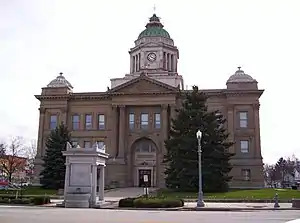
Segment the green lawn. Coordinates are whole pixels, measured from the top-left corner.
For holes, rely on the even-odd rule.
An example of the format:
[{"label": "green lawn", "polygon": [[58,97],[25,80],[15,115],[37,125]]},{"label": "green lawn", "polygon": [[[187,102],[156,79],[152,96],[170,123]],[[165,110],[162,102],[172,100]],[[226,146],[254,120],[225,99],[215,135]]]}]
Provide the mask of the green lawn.
[{"label": "green lawn", "polygon": [[[285,199],[300,198],[300,191],[296,190],[286,189],[280,189],[266,188],[268,189],[246,190],[233,190],[228,192],[222,193],[204,193],[204,199],[273,199],[276,193],[278,194],[278,198],[281,199]],[[193,199],[198,197],[198,193],[194,192],[176,192],[168,190],[162,189],[157,192],[157,196],[160,197],[175,197],[185,199]]]},{"label": "green lawn", "polygon": [[[25,195],[57,195],[57,190],[48,189],[44,189],[40,187],[27,187],[22,189],[22,194]],[[16,190],[0,190],[0,195],[3,194],[16,194]],[[18,190],[18,193],[20,193],[20,190]]]}]

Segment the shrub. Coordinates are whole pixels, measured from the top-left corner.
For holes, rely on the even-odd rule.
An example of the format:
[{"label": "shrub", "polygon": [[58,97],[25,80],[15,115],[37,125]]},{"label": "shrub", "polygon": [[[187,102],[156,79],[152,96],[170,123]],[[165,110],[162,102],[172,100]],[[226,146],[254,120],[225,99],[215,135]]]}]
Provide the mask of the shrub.
[{"label": "shrub", "polygon": [[137,198],[139,199],[135,199],[133,203],[133,206],[137,208],[169,208],[180,207],[184,206],[184,202],[182,199],[162,198]]},{"label": "shrub", "polygon": [[13,204],[30,204],[31,202],[31,200],[27,198],[23,198],[25,199],[14,199],[10,200],[10,203]]},{"label": "shrub", "polygon": [[50,197],[48,196],[35,196],[37,197],[33,197],[30,199],[32,204],[37,205],[49,204],[50,202]]},{"label": "shrub", "polygon": [[24,199],[19,198],[17,199],[1,198],[0,201],[1,204],[31,204],[31,200],[27,198],[22,198]]},{"label": "shrub", "polygon": [[118,206],[121,207],[134,207],[134,200],[137,198],[132,198],[128,197],[130,198],[124,198],[119,200],[119,202]]}]

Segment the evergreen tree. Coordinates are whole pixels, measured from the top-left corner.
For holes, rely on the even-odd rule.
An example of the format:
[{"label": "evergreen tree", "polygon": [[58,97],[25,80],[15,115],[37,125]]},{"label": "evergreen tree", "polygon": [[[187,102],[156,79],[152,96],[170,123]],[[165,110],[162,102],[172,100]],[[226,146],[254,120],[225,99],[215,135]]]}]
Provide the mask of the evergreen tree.
[{"label": "evergreen tree", "polygon": [[51,131],[46,143],[46,153],[43,159],[44,163],[43,164],[44,169],[41,173],[41,184],[46,188],[56,189],[60,189],[64,188],[65,174],[65,158],[61,152],[66,149],[67,142],[70,142],[70,133],[67,127],[62,123]]},{"label": "evergreen tree", "polygon": [[228,183],[231,179],[229,173],[232,168],[229,162],[231,157],[235,154],[228,153],[228,149],[234,144],[228,141],[228,134],[224,127],[225,119],[218,111],[209,112],[206,105],[207,98],[204,93],[198,91],[198,87],[194,86],[192,92],[187,92],[183,101],[180,109],[176,109],[177,117],[171,120],[171,127],[169,133],[169,139],[164,142],[167,150],[164,161],[167,165],[166,172],[166,187],[183,191],[197,191],[199,183],[198,168],[198,141],[196,137],[196,133],[199,129],[202,133],[201,145],[202,147],[202,166],[203,188],[204,192],[219,192],[228,190]]}]

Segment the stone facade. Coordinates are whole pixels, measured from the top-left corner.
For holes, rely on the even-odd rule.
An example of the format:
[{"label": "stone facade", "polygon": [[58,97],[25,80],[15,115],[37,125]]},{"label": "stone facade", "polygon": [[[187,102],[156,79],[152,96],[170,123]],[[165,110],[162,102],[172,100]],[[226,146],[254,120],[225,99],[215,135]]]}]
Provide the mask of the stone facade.
[{"label": "stone facade", "polygon": [[[106,175],[106,185],[125,186],[143,186],[143,176],[148,174],[149,184],[155,187],[164,187],[164,164],[162,164],[163,155],[165,154],[164,141],[168,136],[168,131],[170,127],[170,119],[175,116],[175,109],[181,105],[180,94],[185,91],[183,83],[183,77],[177,73],[177,63],[179,59],[179,52],[173,41],[162,27],[158,17],[154,14],[145,28],[147,32],[143,31],[135,42],[135,47],[129,51],[131,60],[130,67],[130,74],[126,74],[125,77],[111,79],[111,87],[104,92],[89,92],[77,93],[73,92],[73,87],[62,74],[48,84],[36,98],[40,101],[40,112],[38,142],[38,151],[36,161],[36,175],[41,171],[42,157],[45,153],[45,145],[46,139],[50,132],[58,123],[63,122],[67,124],[72,132],[73,144],[78,144],[82,147],[89,147],[97,141],[101,147],[105,145],[106,151],[110,156],[107,162]],[[260,139],[259,112],[259,99],[264,91],[258,89],[256,80],[246,74],[239,68],[227,81],[227,88],[211,90],[207,89],[202,90],[208,95],[208,109],[217,109],[228,119],[227,126],[231,139],[236,143],[230,150],[236,154],[231,161],[234,167],[231,173],[233,179],[231,183],[231,187],[248,188],[263,187],[262,161]]]}]

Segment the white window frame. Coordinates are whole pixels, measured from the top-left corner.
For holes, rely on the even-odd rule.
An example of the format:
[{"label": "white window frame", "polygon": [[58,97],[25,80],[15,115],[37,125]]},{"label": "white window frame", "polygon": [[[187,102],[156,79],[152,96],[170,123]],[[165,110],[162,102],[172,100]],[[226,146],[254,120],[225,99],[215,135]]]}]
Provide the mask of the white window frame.
[{"label": "white window frame", "polygon": [[249,140],[240,140],[240,149],[241,153],[249,153],[249,150],[250,144]]}]

